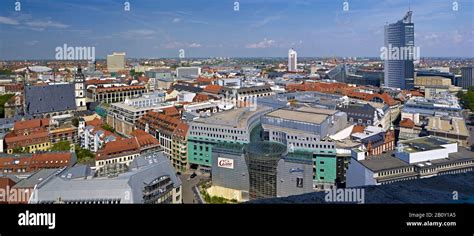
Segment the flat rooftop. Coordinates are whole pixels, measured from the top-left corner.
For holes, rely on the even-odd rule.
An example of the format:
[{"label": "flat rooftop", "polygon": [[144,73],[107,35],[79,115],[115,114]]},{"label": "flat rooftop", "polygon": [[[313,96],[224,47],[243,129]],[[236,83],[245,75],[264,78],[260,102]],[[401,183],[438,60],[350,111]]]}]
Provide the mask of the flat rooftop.
[{"label": "flat rooftop", "polygon": [[241,108],[233,109],[216,113],[209,117],[200,118],[192,122],[197,123],[204,123],[212,125],[217,125],[230,126],[240,128],[246,128],[249,119],[254,115],[259,113],[263,113],[271,110],[271,108],[262,106],[258,106],[253,112],[250,108]]},{"label": "flat rooftop", "polygon": [[[448,164],[457,162],[474,160],[474,152],[471,152],[465,149],[461,148],[458,152],[450,153],[447,158],[433,160],[410,164],[403,161],[395,157],[394,155],[396,151],[390,151],[381,155],[378,155],[369,159],[358,161],[367,168],[375,172],[386,170],[396,169],[405,167],[414,166],[416,165],[421,168],[429,168],[434,166]],[[424,165],[418,165],[422,163]]]},{"label": "flat rooftop", "polygon": [[271,112],[267,114],[268,117],[272,117],[303,122],[307,123],[320,124],[326,120],[330,115],[334,115],[338,111],[333,110],[308,107],[301,107],[297,109],[281,109]]},{"label": "flat rooftop", "polygon": [[438,149],[443,149],[445,148],[440,145],[445,145],[447,144],[454,143],[454,142],[444,139],[432,136],[428,136],[424,137],[419,138],[402,141],[399,142],[399,144],[403,144],[404,146],[403,152],[414,153],[424,151],[428,151]]},{"label": "flat rooftop", "polygon": [[428,120],[428,124],[426,127],[427,131],[440,132],[451,134],[458,134],[464,136],[469,136],[469,133],[466,127],[465,123],[463,119],[456,119],[450,118],[449,120],[445,119],[441,119],[440,117],[429,117]]},{"label": "flat rooftop", "polygon": [[376,172],[384,170],[395,169],[412,166],[412,164],[407,163],[394,156],[395,152],[396,151],[391,151],[375,156],[369,159],[358,161],[367,168],[373,171],[374,172]]},{"label": "flat rooftop", "polygon": [[165,108],[173,106],[173,104],[169,102],[163,102],[155,104],[153,104],[150,106],[135,106],[127,104],[123,102],[119,102],[117,103],[112,103],[111,106],[114,107],[119,108],[123,110],[134,112],[146,111],[150,110],[159,109]]}]

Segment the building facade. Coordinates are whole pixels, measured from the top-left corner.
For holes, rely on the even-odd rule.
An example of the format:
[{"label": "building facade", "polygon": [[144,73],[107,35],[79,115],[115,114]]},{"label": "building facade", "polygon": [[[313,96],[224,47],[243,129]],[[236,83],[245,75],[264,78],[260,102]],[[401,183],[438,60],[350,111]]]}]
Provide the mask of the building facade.
[{"label": "building facade", "polygon": [[250,142],[251,136],[251,132],[260,122],[260,116],[271,110],[270,108],[258,106],[255,110],[248,108],[238,108],[220,112],[214,114],[209,117],[205,117],[197,119],[189,123],[188,142],[188,159],[190,164],[193,164],[208,168],[212,166],[212,146],[218,143],[234,143],[245,144]]},{"label": "building facade", "polygon": [[105,87],[92,87],[87,89],[87,96],[90,101],[95,102],[108,103],[123,102],[127,98],[138,97],[147,91],[146,90],[145,86],[139,85],[131,85],[129,86]]}]

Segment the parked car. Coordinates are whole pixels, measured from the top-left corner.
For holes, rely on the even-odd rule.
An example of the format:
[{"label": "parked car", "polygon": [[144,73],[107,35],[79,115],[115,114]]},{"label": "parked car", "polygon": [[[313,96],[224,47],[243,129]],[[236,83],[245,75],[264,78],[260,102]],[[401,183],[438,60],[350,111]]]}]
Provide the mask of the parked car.
[{"label": "parked car", "polygon": [[191,179],[196,177],[197,175],[194,171],[193,174],[190,175],[190,177]]}]

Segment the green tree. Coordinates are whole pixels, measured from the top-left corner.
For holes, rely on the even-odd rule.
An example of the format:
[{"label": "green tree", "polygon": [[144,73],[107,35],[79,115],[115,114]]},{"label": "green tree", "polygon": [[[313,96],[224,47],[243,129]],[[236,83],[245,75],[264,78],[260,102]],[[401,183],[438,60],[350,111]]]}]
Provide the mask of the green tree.
[{"label": "green tree", "polygon": [[5,75],[11,75],[12,73],[13,72],[9,69],[0,69],[0,74]]},{"label": "green tree", "polygon": [[474,110],[474,87],[471,87],[467,92],[463,92],[461,91],[457,93],[457,96],[460,100],[463,107],[472,110],[470,111]]},{"label": "green tree", "polygon": [[15,154],[19,154],[24,153],[26,152],[26,148],[24,151],[23,147],[16,147],[12,149],[14,155]]},{"label": "green tree", "polygon": [[102,127],[103,129],[111,132],[115,132],[115,129],[108,124],[103,124]]},{"label": "green tree", "polygon": [[75,117],[72,119],[72,125],[76,127],[80,126],[79,125],[79,118]]},{"label": "green tree", "polygon": [[70,149],[70,142],[68,141],[62,141],[58,142],[54,144],[53,145],[51,149],[51,151],[69,151]]},{"label": "green tree", "polygon": [[86,163],[95,160],[95,154],[92,152],[90,150],[81,148],[79,145],[76,145],[75,148],[77,158],[79,163]]},{"label": "green tree", "polygon": [[6,95],[1,95],[0,98],[0,117],[4,118],[3,117],[5,116],[4,111],[5,104],[8,100],[14,96],[14,94],[4,94]]}]

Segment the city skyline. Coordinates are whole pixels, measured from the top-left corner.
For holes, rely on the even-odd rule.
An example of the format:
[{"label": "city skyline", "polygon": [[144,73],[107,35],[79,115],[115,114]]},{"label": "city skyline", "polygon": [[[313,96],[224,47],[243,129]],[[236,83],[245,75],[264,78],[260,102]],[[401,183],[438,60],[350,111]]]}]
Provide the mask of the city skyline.
[{"label": "city skyline", "polygon": [[52,1],[34,1],[22,2],[21,10],[16,13],[14,2],[2,2],[0,13],[0,32],[4,35],[0,41],[0,59],[5,60],[40,59],[54,59],[55,48],[64,44],[80,47],[95,47],[97,58],[104,58],[109,54],[119,51],[127,52],[127,58],[179,58],[179,50],[184,48],[185,58],[214,57],[286,57],[289,48],[295,48],[301,58],[308,57],[378,57],[383,44],[383,30],[385,24],[396,21],[410,8],[413,12],[413,19],[416,23],[415,36],[415,45],[421,48],[421,57],[469,57],[474,55],[474,37],[472,12],[473,1],[459,1],[459,11],[453,11],[451,3],[443,1],[417,2],[406,0],[388,0],[375,3],[368,1],[349,1],[348,11],[343,11],[343,4],[324,0],[310,1],[282,1],[276,0],[269,3],[262,1],[239,1],[239,10],[234,12],[234,3],[208,0],[197,3],[189,1],[158,2],[150,1],[130,2],[130,11],[124,11],[123,1],[100,2],[89,0],[79,4],[69,0],[59,3]]}]

